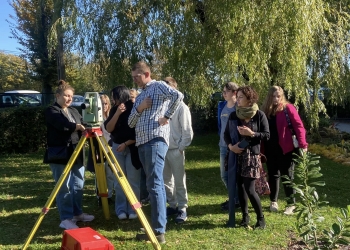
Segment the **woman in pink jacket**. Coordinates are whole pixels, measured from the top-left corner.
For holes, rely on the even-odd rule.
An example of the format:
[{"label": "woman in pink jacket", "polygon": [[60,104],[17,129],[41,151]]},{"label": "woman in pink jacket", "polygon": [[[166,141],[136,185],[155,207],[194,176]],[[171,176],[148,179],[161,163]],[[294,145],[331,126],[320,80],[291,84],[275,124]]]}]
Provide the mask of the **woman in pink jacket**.
[{"label": "woman in pink jacket", "polygon": [[[286,100],[283,89],[278,86],[273,86],[270,88],[261,110],[265,113],[268,119],[270,132],[270,139],[264,144],[264,152],[267,158],[267,166],[269,179],[269,183],[271,191],[270,198],[270,209],[273,213],[278,211],[278,204],[277,202],[279,189],[280,177],[286,175],[293,179],[294,158],[297,157],[293,154],[298,152],[294,146],[292,137],[294,133],[300,149],[307,150],[306,133],[305,129],[298,113],[295,107]],[[286,197],[287,197],[287,206],[284,212],[287,215],[293,214],[295,207],[294,190],[289,185],[283,184]]]}]

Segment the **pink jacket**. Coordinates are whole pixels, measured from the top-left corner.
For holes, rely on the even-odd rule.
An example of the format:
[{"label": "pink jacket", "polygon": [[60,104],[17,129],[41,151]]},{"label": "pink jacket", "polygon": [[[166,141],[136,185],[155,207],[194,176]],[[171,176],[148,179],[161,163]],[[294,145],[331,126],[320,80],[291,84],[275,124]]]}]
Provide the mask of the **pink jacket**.
[{"label": "pink jacket", "polygon": [[[279,138],[279,144],[282,149],[284,154],[288,153],[294,149],[292,138],[292,134],[289,128],[286,116],[283,110],[276,113],[276,120],[277,130]],[[296,135],[300,148],[307,148],[308,144],[306,141],[306,132],[302,122],[298,113],[295,107],[291,104],[287,104],[286,107],[287,112],[288,112],[291,123]]]}]

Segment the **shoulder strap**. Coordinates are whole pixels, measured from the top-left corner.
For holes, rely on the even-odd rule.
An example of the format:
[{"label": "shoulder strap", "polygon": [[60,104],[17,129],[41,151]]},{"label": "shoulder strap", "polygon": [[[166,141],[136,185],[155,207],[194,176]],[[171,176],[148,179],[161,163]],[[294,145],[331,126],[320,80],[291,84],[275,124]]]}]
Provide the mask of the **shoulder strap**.
[{"label": "shoulder strap", "polygon": [[295,132],[293,128],[290,120],[289,115],[285,107],[283,110],[285,114],[288,125],[289,128],[293,136],[294,134],[295,136]]}]

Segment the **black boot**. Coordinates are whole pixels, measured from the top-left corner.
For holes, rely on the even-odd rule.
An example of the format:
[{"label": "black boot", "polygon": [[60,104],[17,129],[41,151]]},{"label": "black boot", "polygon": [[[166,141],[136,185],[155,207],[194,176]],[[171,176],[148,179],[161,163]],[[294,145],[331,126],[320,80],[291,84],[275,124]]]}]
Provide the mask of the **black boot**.
[{"label": "black boot", "polygon": [[256,226],[255,224],[255,229],[265,229],[266,225],[264,217],[265,216],[258,218],[257,221]]},{"label": "black boot", "polygon": [[250,218],[248,214],[249,213],[244,213],[243,216],[242,220],[240,224],[240,226],[247,227],[249,227]]}]

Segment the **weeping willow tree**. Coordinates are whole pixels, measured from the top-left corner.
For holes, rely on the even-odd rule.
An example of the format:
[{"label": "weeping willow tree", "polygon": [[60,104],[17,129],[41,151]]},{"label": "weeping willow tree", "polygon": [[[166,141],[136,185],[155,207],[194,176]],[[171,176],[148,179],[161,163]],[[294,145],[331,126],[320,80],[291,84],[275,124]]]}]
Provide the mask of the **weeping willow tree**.
[{"label": "weeping willow tree", "polygon": [[101,82],[106,88],[120,84],[131,85],[130,68],[136,61],[144,60],[151,64],[157,78],[172,75],[180,84],[181,90],[189,94],[191,104],[204,106],[208,104],[210,94],[219,89],[223,82],[229,80],[254,86],[259,92],[262,100],[270,85],[280,85],[294,98],[296,105],[305,105],[311,128],[317,128],[319,111],[325,111],[317,94],[320,89],[329,89],[329,100],[334,104],[343,103],[349,95],[349,1],[295,0],[250,1],[230,0],[201,1],[197,0],[141,0],[137,1],[123,0],[74,0],[65,2],[63,19],[67,40],[74,41],[78,48],[88,59],[100,64],[98,73]]}]

